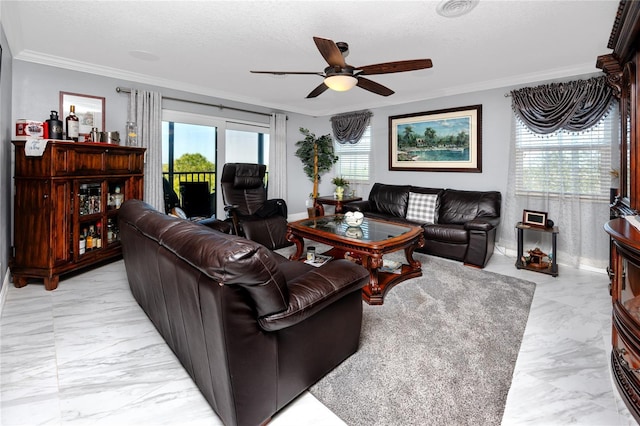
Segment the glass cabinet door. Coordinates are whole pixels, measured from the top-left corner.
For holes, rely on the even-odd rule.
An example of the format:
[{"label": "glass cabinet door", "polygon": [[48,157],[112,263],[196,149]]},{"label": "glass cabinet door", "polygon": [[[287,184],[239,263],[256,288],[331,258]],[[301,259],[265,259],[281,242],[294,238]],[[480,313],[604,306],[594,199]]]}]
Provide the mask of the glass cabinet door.
[{"label": "glass cabinet door", "polygon": [[80,183],[78,194],[78,212],[80,216],[92,215],[93,214],[98,214],[102,212],[102,182],[90,182],[88,183]]},{"label": "glass cabinet door", "polygon": [[639,265],[624,257],[622,261],[623,269],[622,285],[619,292],[619,303],[634,321],[640,326],[640,265]]}]

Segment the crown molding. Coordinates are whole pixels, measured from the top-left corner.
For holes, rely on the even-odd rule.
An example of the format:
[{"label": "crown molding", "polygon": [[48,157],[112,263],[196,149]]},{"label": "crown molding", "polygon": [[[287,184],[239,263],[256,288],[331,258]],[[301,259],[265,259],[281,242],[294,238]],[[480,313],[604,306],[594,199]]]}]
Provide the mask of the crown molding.
[{"label": "crown molding", "polygon": [[237,102],[252,106],[259,106],[269,109],[273,112],[288,112],[306,115],[314,117],[321,117],[363,109],[382,108],[464,94],[495,89],[507,89],[512,87],[599,72],[594,63],[582,64],[569,67],[553,69],[506,78],[499,78],[474,84],[465,84],[438,90],[432,91],[429,96],[395,102],[391,99],[382,97],[377,102],[355,105],[351,105],[343,110],[335,105],[325,109],[310,109],[298,108],[294,110],[287,105],[260,102],[258,99],[238,96],[232,93],[213,90],[209,88],[178,81],[158,78],[144,74],[125,71],[115,68],[102,66],[80,61],[75,61],[64,58],[32,51],[26,50],[16,55],[13,59],[97,75],[127,81],[187,92],[199,95],[208,96],[222,100]]},{"label": "crown molding", "polygon": [[234,93],[213,90],[207,87],[195,85],[180,81],[159,78],[140,73],[132,72],[110,67],[102,66],[86,62],[71,60],[67,58],[60,57],[27,50],[24,50],[13,58],[22,61],[80,72],[88,73],[130,82],[138,83],[191,93],[199,95],[208,96],[222,100],[238,102],[253,106],[260,106],[271,109],[275,112],[297,112],[287,109],[286,105],[269,104],[259,103],[256,99],[238,96]]}]

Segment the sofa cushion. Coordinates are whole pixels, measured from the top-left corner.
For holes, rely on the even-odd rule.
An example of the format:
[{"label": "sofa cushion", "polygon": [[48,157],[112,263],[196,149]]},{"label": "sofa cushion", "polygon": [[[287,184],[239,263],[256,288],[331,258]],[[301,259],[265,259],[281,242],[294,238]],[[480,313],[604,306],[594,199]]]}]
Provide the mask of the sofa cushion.
[{"label": "sofa cushion", "polygon": [[464,226],[465,225],[437,224],[439,225],[428,224],[423,227],[424,229],[425,239],[435,241],[457,244],[468,244],[468,233]]},{"label": "sofa cushion", "polygon": [[375,183],[370,192],[369,199],[373,210],[377,212],[403,218],[406,216],[406,210],[408,202],[409,191],[410,185],[390,185]]},{"label": "sofa cushion", "polygon": [[435,223],[436,219],[436,211],[438,198],[438,194],[425,194],[410,192],[409,195],[406,217],[407,219],[422,223]]},{"label": "sofa cushion", "polygon": [[501,196],[500,192],[494,191],[480,192],[482,191],[467,191],[447,189],[442,195],[440,202],[439,223],[458,224],[463,224],[474,219],[481,217],[500,217],[500,210]]}]

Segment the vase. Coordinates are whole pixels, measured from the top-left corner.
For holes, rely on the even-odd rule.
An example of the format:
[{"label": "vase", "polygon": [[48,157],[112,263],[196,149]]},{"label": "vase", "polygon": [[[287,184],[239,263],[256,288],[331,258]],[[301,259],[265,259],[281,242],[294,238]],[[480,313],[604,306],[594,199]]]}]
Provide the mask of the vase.
[{"label": "vase", "polygon": [[340,186],[336,187],[336,193],[338,201],[343,199],[344,191],[344,187]]},{"label": "vase", "polygon": [[309,218],[314,218],[316,217],[316,213],[315,202],[314,198],[311,197],[306,200],[306,206]]}]

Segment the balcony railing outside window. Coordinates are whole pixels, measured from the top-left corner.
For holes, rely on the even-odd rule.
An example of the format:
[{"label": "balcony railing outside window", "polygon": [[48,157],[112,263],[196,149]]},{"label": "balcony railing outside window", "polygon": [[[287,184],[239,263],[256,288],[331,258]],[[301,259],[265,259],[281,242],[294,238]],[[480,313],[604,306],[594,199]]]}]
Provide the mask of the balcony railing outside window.
[{"label": "balcony railing outside window", "polygon": [[[163,177],[167,179],[180,199],[180,202],[188,216],[210,216],[215,214],[216,210],[216,172],[164,172]],[[204,194],[202,188],[206,187],[207,194]],[[204,185],[193,185],[199,183]]]}]

